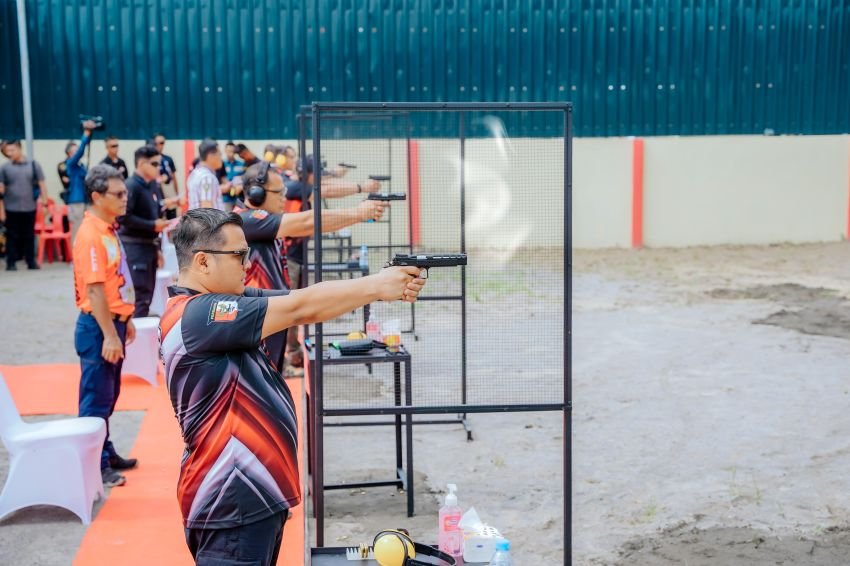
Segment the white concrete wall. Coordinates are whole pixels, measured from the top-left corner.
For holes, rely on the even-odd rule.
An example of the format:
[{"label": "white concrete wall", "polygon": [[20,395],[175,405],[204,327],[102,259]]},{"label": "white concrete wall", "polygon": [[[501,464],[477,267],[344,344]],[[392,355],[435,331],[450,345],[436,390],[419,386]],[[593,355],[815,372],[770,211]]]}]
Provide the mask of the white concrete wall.
[{"label": "white concrete wall", "polygon": [[[797,243],[841,240],[847,236],[848,193],[850,189],[850,136],[729,136],[645,138],[644,191],[644,244],[651,247],[735,244]],[[563,206],[562,199],[563,143],[558,139],[475,140],[467,142],[467,247],[553,246],[563,241]],[[631,242],[632,175],[632,143],[626,138],[575,139],[573,157],[573,200],[572,233],[575,248],[628,247]],[[449,251],[459,246],[458,140],[426,139],[420,141],[421,232],[423,247]],[[389,146],[386,140],[324,140],[321,154],[331,166],[342,160],[359,165],[348,177],[360,183],[369,174],[391,174],[393,191],[408,192],[405,140],[392,142],[392,168],[389,164]],[[36,157],[46,169],[49,192],[57,196],[61,186],[54,168],[62,158],[65,140],[40,140],[35,143]],[[386,243],[386,227],[371,224],[354,227],[355,242]],[[394,203],[393,241],[407,241],[407,203]],[[183,140],[168,140],[165,149],[185,175]],[[121,155],[132,169],[132,154],[142,140],[121,140]],[[106,156],[102,138],[92,143],[91,160],[93,164]],[[357,196],[331,202],[332,207],[357,205]],[[247,143],[259,155],[267,141],[255,140]]]},{"label": "white concrete wall", "polygon": [[728,244],[765,244],[781,242],[802,243],[840,240],[845,236],[850,182],[848,136],[725,136],[721,137],[665,138],[647,138],[645,144],[644,195],[644,242],[647,247]]},{"label": "white concrete wall", "polygon": [[575,140],[573,152],[573,246],[579,248],[629,247],[631,240],[632,172],[632,142],[624,138],[588,138]]}]

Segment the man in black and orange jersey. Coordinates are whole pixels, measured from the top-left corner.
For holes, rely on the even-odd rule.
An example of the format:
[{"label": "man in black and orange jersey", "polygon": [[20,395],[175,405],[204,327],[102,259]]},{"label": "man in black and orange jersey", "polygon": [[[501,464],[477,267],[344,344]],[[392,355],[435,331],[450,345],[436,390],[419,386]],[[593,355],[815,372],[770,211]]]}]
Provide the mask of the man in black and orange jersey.
[{"label": "man in black and orange jersey", "polygon": [[[282,239],[288,237],[301,237],[311,235],[314,230],[314,216],[312,212],[299,212],[285,213],[284,184],[281,175],[272,168],[268,162],[261,162],[248,168],[243,176],[245,202],[238,204],[234,211],[241,216],[245,235],[251,250],[251,268],[248,273],[247,284],[252,287],[283,290],[292,288],[287,274],[285,250],[282,246]],[[328,233],[361,222],[380,219],[388,203],[365,200],[355,207],[335,210],[324,210],[322,216],[322,230]],[[271,360],[279,370],[284,371],[284,356],[287,339],[287,332],[266,338],[266,346]]]},{"label": "man in black and orange jersey", "polygon": [[[314,155],[308,155],[298,162],[296,168],[296,178],[286,181],[286,212],[307,211],[311,209],[314,178]],[[377,181],[370,179],[361,184],[349,181],[345,181],[334,175],[327,175],[322,171],[322,198],[339,198],[355,194],[376,192],[380,190],[380,185]],[[306,238],[287,238],[285,242],[286,248],[286,267],[292,289],[300,288],[306,278],[302,273],[306,260],[304,256]],[[303,358],[298,341],[297,332],[290,332],[287,337],[287,358],[289,363],[286,370],[288,374],[296,375],[303,372]],[[342,167],[341,172],[347,171]]]},{"label": "man in black and orange jersey", "polygon": [[276,564],[288,510],[301,502],[297,455],[297,426],[293,398],[279,372],[261,349],[262,340],[291,326],[325,321],[377,300],[414,302],[426,281],[418,277],[419,269],[408,267],[387,268],[375,275],[352,280],[326,282],[290,293],[244,287],[251,262],[240,215],[212,209],[189,210],[172,235],[179,266],[179,277],[160,323],[163,358],[170,397],[186,444],[178,484],[178,498],[184,522],[187,544],[198,565]]},{"label": "man in black and orange jersey", "polygon": [[107,434],[101,456],[102,479],[105,486],[123,485],[127,479],[117,471],[135,467],[136,459],[124,459],[118,455],[109,437],[109,419],[113,412],[120,392],[120,378],[125,344],[133,341],[135,334],[132,318],[135,307],[135,293],[124,250],[115,230],[116,219],[126,213],[128,192],[121,173],[109,165],[98,164],[89,171],[85,179],[86,194],[91,205],[85,213],[73,244],[76,304],[80,311],[75,330],[75,347],[80,359],[82,372],[79,393],[79,415],[102,417],[107,423]]}]

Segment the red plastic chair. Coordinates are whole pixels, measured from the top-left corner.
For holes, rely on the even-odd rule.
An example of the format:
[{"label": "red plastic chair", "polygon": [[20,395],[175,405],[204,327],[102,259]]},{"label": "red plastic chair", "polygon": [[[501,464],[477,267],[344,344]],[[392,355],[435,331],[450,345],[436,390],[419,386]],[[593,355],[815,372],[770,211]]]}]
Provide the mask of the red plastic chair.
[{"label": "red plastic chair", "polygon": [[70,231],[66,232],[63,227],[63,218],[68,216],[67,206],[64,205],[57,211],[54,203],[50,202],[47,204],[48,213],[51,219],[51,224],[45,227],[39,237],[38,254],[37,261],[41,266],[46,249],[48,262],[53,263],[54,251],[57,259],[61,256],[63,249],[65,253],[66,262],[70,263],[72,260],[72,252],[71,235]]},{"label": "red plastic chair", "polygon": [[35,235],[37,236],[41,234],[45,231],[45,225],[47,214],[47,205],[43,204],[41,200],[36,201],[36,215],[34,229]]}]

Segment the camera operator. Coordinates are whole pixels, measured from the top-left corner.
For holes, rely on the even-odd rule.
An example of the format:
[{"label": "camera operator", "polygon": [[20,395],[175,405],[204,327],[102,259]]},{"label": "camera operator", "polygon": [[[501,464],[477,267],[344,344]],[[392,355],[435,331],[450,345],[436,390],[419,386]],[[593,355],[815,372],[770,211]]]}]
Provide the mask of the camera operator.
[{"label": "camera operator", "polygon": [[87,173],[87,168],[82,162],[82,158],[92,138],[92,131],[99,127],[98,123],[93,120],[89,119],[82,122],[83,134],[79,143],[69,142],[66,146],[65,174],[69,180],[67,201],[68,207],[68,215],[71,226],[71,236],[72,242],[83,219],[86,206],[85,178]]}]

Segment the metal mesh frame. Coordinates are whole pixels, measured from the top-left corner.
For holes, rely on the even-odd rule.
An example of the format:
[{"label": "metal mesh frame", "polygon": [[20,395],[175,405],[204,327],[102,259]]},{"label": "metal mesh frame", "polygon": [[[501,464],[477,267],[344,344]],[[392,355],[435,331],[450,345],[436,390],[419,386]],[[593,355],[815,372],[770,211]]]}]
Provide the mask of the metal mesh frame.
[{"label": "metal mesh frame", "polygon": [[[461,268],[460,297],[449,297],[461,303],[461,328],[463,344],[462,398],[460,402],[416,404],[401,406],[363,402],[358,406],[325,406],[324,385],[325,368],[323,362],[325,325],[315,324],[315,374],[312,378],[316,388],[311,392],[317,412],[314,433],[317,437],[316,451],[321,454],[322,421],[324,416],[387,415],[417,415],[485,413],[535,411],[562,411],[564,415],[564,551],[565,563],[571,563],[571,371],[571,229],[572,106],[568,103],[314,103],[311,107],[310,127],[313,145],[312,152],[319,160],[322,153],[322,125],[332,120],[338,120],[347,113],[369,113],[377,115],[402,112],[414,114],[424,112],[457,113],[460,117],[459,145],[460,183],[463,188],[466,141],[462,116],[472,112],[556,112],[563,117],[563,211],[563,337],[562,398],[517,403],[499,402],[478,402],[467,395],[467,309],[466,268]],[[318,166],[314,175],[314,218],[315,224],[314,243],[316,283],[322,280],[323,251],[321,233],[321,172]],[[321,503],[316,510],[318,545],[323,546],[323,511]],[[465,201],[461,187],[460,215],[461,223],[465,222]],[[306,149],[306,128],[302,117],[301,153]],[[466,245],[462,228],[461,251],[466,252]]]}]

